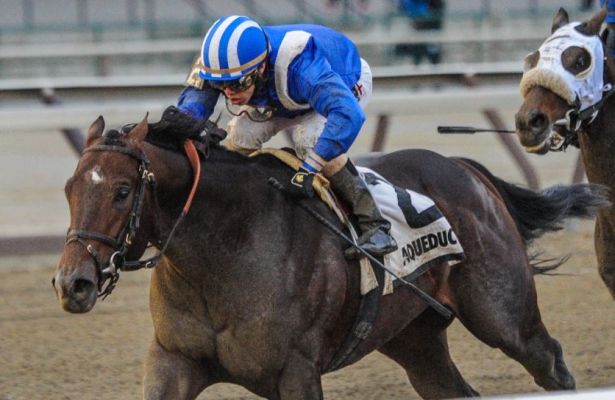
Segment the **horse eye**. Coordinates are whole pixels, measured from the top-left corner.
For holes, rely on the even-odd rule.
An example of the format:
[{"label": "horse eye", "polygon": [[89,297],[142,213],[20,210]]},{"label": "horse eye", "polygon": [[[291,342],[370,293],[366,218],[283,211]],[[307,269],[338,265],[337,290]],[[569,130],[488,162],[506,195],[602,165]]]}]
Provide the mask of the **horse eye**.
[{"label": "horse eye", "polygon": [[591,66],[592,58],[591,60],[591,55],[587,49],[577,46],[571,46],[562,52],[561,61],[562,65],[567,71],[576,76],[588,70]]},{"label": "horse eye", "polygon": [[576,62],[575,67],[577,70],[581,71],[585,69],[586,67],[586,63],[584,58],[583,57],[579,57]]},{"label": "horse eye", "polygon": [[126,199],[130,193],[130,188],[126,186],[122,186],[117,189],[115,193],[114,200],[115,201],[121,201]]}]

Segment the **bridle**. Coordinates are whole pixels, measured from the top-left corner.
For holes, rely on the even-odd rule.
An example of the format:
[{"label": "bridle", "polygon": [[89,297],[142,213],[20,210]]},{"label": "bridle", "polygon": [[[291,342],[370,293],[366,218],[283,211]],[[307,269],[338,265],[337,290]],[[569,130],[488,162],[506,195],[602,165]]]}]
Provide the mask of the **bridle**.
[{"label": "bridle", "polygon": [[[155,175],[149,170],[150,163],[144,152],[118,145],[96,145],[86,148],[83,153],[109,151],[118,152],[129,156],[138,161],[138,171],[140,178],[129,216],[123,228],[117,238],[98,232],[69,228],[65,245],[76,242],[83,246],[94,261],[98,277],[98,284],[97,293],[98,297],[106,298],[113,290],[118,283],[121,271],[132,271],[144,268],[152,268],[163,255],[178,226],[189,210],[200,179],[200,160],[194,144],[191,140],[184,141],[184,147],[194,171],[194,180],[191,191],[181,213],[175,222],[162,248],[156,255],[144,260],[126,261],[126,255],[139,229],[146,189],[155,189],[156,185]],[[97,241],[115,250],[106,262],[102,260],[99,253],[87,240]]]},{"label": "bridle", "polygon": [[581,105],[578,96],[574,104],[569,104],[571,108],[566,112],[564,117],[554,122],[552,126],[562,128],[557,131],[558,135],[563,136],[563,140],[557,143],[550,144],[550,151],[565,151],[568,146],[572,144],[573,146],[578,147],[578,135],[580,131],[587,128],[594,120],[605,104],[607,99],[615,93],[615,86],[610,82],[608,82],[608,71],[606,51],[603,46],[605,53],[603,60],[603,77],[602,96],[600,100],[584,109],[580,109]]},{"label": "bridle", "polygon": [[[601,100],[590,106],[580,111],[580,106],[578,103],[567,111],[564,117],[554,122],[553,125],[560,127],[564,134],[561,143],[550,145],[550,151],[565,151],[568,146],[571,145],[578,147],[578,135],[581,130],[587,128],[593,121],[598,113],[602,108],[609,97],[615,93],[615,87],[610,83],[606,83],[603,88],[604,93]],[[606,77],[606,67],[604,76]],[[561,133],[558,129],[557,134]]]}]

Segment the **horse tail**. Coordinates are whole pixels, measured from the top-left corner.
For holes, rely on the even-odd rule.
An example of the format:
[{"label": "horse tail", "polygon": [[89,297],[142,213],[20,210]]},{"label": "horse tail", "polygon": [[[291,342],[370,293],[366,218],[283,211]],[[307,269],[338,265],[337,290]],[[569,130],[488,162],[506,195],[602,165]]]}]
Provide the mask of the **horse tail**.
[{"label": "horse tail", "polygon": [[609,188],[603,185],[581,183],[569,185],[557,185],[538,191],[525,188],[509,183],[495,176],[483,166],[475,161],[464,158],[456,158],[462,162],[468,164],[487,178],[496,188],[502,197],[526,245],[546,232],[559,230],[563,228],[562,223],[569,218],[590,218],[595,217],[599,209],[610,206],[609,193]]}]

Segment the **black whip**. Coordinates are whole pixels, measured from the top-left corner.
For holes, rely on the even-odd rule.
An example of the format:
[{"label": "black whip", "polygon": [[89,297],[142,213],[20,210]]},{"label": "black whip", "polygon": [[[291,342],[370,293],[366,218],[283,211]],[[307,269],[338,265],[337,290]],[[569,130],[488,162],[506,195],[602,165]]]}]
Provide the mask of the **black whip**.
[{"label": "black whip", "polygon": [[[402,283],[410,288],[421,299],[448,320],[452,320],[453,316],[451,311],[421,289],[412,283],[404,279],[393,272],[377,259],[359,246],[339,229],[303,201],[298,201],[299,206],[310,214],[331,231],[359,250],[364,255],[370,259],[373,263],[397,279]],[[267,182],[277,189],[284,193],[284,187],[277,179],[270,177]]]},{"label": "black whip", "polygon": [[493,129],[483,129],[471,127],[461,126],[438,126],[437,129],[438,133],[445,134],[473,134],[479,132],[484,132],[505,133],[517,133],[513,130]]}]

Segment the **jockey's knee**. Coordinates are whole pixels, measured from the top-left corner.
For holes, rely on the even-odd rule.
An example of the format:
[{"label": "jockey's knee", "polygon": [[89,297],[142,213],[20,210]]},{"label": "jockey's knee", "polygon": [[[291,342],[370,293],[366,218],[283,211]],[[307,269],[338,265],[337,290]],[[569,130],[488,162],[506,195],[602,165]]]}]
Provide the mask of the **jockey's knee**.
[{"label": "jockey's knee", "polygon": [[226,142],[226,148],[229,150],[241,153],[245,155],[248,155],[261,148],[261,144],[257,137],[248,123],[246,123],[244,118],[236,117],[231,119],[227,125],[227,130],[228,134]]},{"label": "jockey's knee", "polygon": [[323,169],[323,173],[326,177],[330,177],[340,171],[346,164],[348,160],[348,156],[345,152],[329,161],[324,165]]},{"label": "jockey's knee", "polygon": [[226,142],[226,148],[231,151],[237,152],[245,155],[249,155],[255,151],[259,150],[259,148],[253,148],[245,147],[237,143],[234,139],[234,137],[229,135]]},{"label": "jockey's knee", "polygon": [[311,112],[303,116],[298,117],[296,125],[292,127],[291,135],[295,150],[299,158],[305,160],[311,150],[315,145],[319,138],[324,128],[326,118],[315,112]]}]

